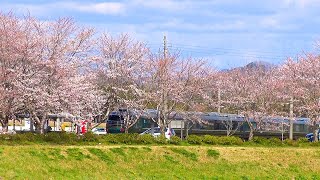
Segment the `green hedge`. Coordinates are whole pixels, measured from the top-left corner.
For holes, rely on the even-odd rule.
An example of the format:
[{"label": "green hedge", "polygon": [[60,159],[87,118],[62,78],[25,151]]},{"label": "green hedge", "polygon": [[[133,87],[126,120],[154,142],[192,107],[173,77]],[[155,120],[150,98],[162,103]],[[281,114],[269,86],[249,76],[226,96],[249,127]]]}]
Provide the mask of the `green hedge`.
[{"label": "green hedge", "polygon": [[87,133],[80,136],[72,133],[60,132],[52,132],[44,135],[33,133],[29,133],[10,135],[0,135],[0,144],[13,145],[43,144],[50,144],[73,145],[77,145],[118,144],[126,144],[130,145],[141,144],[148,144],[161,145],[165,144],[184,145],[234,145],[257,146],[320,146],[320,142],[314,143],[310,143],[306,138],[302,138],[295,141],[288,139],[282,142],[279,138],[272,138],[268,139],[259,137],[254,137],[252,141],[243,142],[240,138],[233,136],[221,136],[203,135],[205,136],[192,135],[188,136],[185,140],[181,140],[178,136],[174,136],[169,140],[162,136],[156,138],[148,134],[144,135],[140,135],[136,133],[124,134],[113,134],[101,135],[99,136],[91,133]]},{"label": "green hedge", "polygon": [[201,144],[218,145],[239,145],[243,144],[243,142],[241,138],[232,136],[220,136],[222,137],[217,136],[205,135],[203,136],[191,135],[186,138],[186,139],[189,144],[195,144],[199,145]]},{"label": "green hedge", "polygon": [[193,135],[189,135],[186,139],[189,144],[201,144],[203,140],[203,137],[201,136]]}]

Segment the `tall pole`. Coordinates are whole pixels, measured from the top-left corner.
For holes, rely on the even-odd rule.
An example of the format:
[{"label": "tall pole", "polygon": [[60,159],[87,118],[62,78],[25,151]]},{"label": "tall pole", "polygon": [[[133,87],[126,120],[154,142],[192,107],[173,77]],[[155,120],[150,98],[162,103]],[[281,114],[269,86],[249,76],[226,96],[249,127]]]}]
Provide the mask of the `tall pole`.
[{"label": "tall pole", "polygon": [[168,102],[168,87],[167,82],[168,84],[168,80],[167,59],[167,41],[166,36],[165,34],[163,40],[164,62],[164,70],[163,74],[164,78],[163,87],[163,106],[164,124],[166,126],[170,126],[167,128],[171,128],[171,121],[170,123],[166,122],[169,121]]},{"label": "tall pole", "polygon": [[184,126],[183,120],[181,120],[181,124],[179,125],[181,125],[180,130],[180,135],[182,141],[183,139],[183,124]]},{"label": "tall pole", "polygon": [[291,97],[290,102],[290,126],[289,135],[289,139],[293,140],[293,97]]},{"label": "tall pole", "polygon": [[283,120],[282,122],[281,126],[282,124],[281,131],[281,141],[285,140],[284,139],[284,129]]},{"label": "tall pole", "polygon": [[168,57],[167,56],[167,42],[166,35],[164,35],[163,42],[163,46],[164,44],[163,48],[164,58]]},{"label": "tall pole", "polygon": [[219,86],[218,91],[218,112],[220,115],[221,111],[221,90]]}]

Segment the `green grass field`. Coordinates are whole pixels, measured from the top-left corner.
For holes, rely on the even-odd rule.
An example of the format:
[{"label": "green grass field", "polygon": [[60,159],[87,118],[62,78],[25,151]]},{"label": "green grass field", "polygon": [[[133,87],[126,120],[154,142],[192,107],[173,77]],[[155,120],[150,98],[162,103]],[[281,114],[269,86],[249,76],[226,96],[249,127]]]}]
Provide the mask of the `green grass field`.
[{"label": "green grass field", "polygon": [[226,147],[204,146],[48,146],[33,145],[31,146],[0,146],[0,179],[320,179],[320,149],[316,148],[296,148],[292,147],[288,148],[281,147],[277,148],[257,147]]}]

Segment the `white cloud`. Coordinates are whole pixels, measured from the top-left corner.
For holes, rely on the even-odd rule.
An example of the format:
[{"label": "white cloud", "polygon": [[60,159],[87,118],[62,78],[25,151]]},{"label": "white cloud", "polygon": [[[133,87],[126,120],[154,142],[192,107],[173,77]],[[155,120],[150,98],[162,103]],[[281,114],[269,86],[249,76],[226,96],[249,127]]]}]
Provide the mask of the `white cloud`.
[{"label": "white cloud", "polygon": [[29,11],[31,14],[36,15],[42,15],[46,14],[55,13],[55,11],[77,11],[91,13],[107,15],[117,15],[124,14],[126,9],[124,4],[122,3],[114,2],[92,3],[87,3],[71,2],[66,1],[62,2],[49,3],[39,4],[22,4],[16,3],[8,4],[10,3],[4,4],[3,3],[2,8],[8,10],[19,11],[17,12],[23,11],[21,12]]},{"label": "white cloud", "polygon": [[302,9],[307,8],[313,6],[318,6],[319,4],[319,0],[284,0],[284,3],[289,6],[295,6],[297,8]]},{"label": "white cloud", "polygon": [[181,10],[186,9],[186,8],[191,6],[193,3],[187,1],[183,1],[165,0],[135,0],[134,2],[133,0],[133,5],[137,6],[141,6],[149,8],[157,9],[170,10],[170,11],[175,10]]},{"label": "white cloud", "polygon": [[72,9],[85,12],[103,14],[111,14],[115,15],[117,14],[121,14],[125,12],[125,8],[124,4],[115,2],[105,2],[101,3],[57,3],[56,6],[58,6],[72,10]]},{"label": "white cloud", "polygon": [[276,14],[278,15],[267,16],[260,19],[259,18],[258,24],[260,28],[260,29],[282,31],[293,31],[298,29],[300,27],[296,24],[288,22],[288,19],[290,19],[290,15],[286,14]]},{"label": "white cloud", "polygon": [[194,32],[209,31],[213,31],[211,32],[218,31],[222,31],[241,30],[246,29],[246,26],[244,22],[240,20],[232,20],[225,22],[202,23],[195,23],[185,22],[179,19],[171,19],[171,20],[164,22],[158,22],[146,23],[139,26],[145,28],[143,29],[151,30],[155,30],[159,29],[163,30],[167,29],[168,30],[175,30],[190,31]]},{"label": "white cloud", "polygon": [[[86,2],[71,0],[60,0],[54,3],[26,4],[1,3],[0,9],[13,10],[24,10],[28,9],[32,15],[37,16],[44,17],[60,15],[79,15],[77,20],[84,24],[94,26],[98,31],[102,31],[106,30],[113,34],[121,32],[126,32],[130,34],[135,38],[150,43],[155,50],[161,45],[162,41],[163,33],[166,32],[169,44],[172,43],[172,47],[176,44],[189,45],[189,47],[180,47],[184,54],[200,57],[213,61],[214,66],[226,68],[242,65],[254,60],[261,60],[259,56],[275,57],[269,60],[274,62],[283,60],[277,56],[282,56],[299,53],[301,49],[308,49],[313,35],[320,23],[320,17],[318,11],[320,5],[319,0],[278,0],[262,1],[250,0],[246,1],[240,0],[216,0],[212,1],[200,0],[127,0],[116,2],[106,2],[94,3],[95,1],[86,0]],[[111,15],[127,15],[119,20],[104,18],[97,18],[92,14]],[[271,51],[274,53],[260,53],[265,50]],[[221,50],[217,49],[210,49],[210,47],[223,48]],[[84,21],[80,18],[87,15]],[[234,50],[223,50],[229,48]],[[73,12],[83,12],[76,14]],[[205,48],[196,48],[196,46],[201,47]]]}]

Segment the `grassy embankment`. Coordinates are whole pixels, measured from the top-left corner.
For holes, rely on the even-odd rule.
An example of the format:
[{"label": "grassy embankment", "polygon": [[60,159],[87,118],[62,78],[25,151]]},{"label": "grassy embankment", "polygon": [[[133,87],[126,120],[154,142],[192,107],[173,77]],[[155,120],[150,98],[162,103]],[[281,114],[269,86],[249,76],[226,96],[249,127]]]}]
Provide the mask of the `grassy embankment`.
[{"label": "grassy embankment", "polygon": [[65,179],[156,179],[233,179],[251,179],[255,178],[270,179],[320,179],[320,149],[313,147],[308,148],[282,147],[273,148],[261,147],[226,147],[204,146],[47,146],[29,145],[27,146],[0,146],[0,179]]}]

